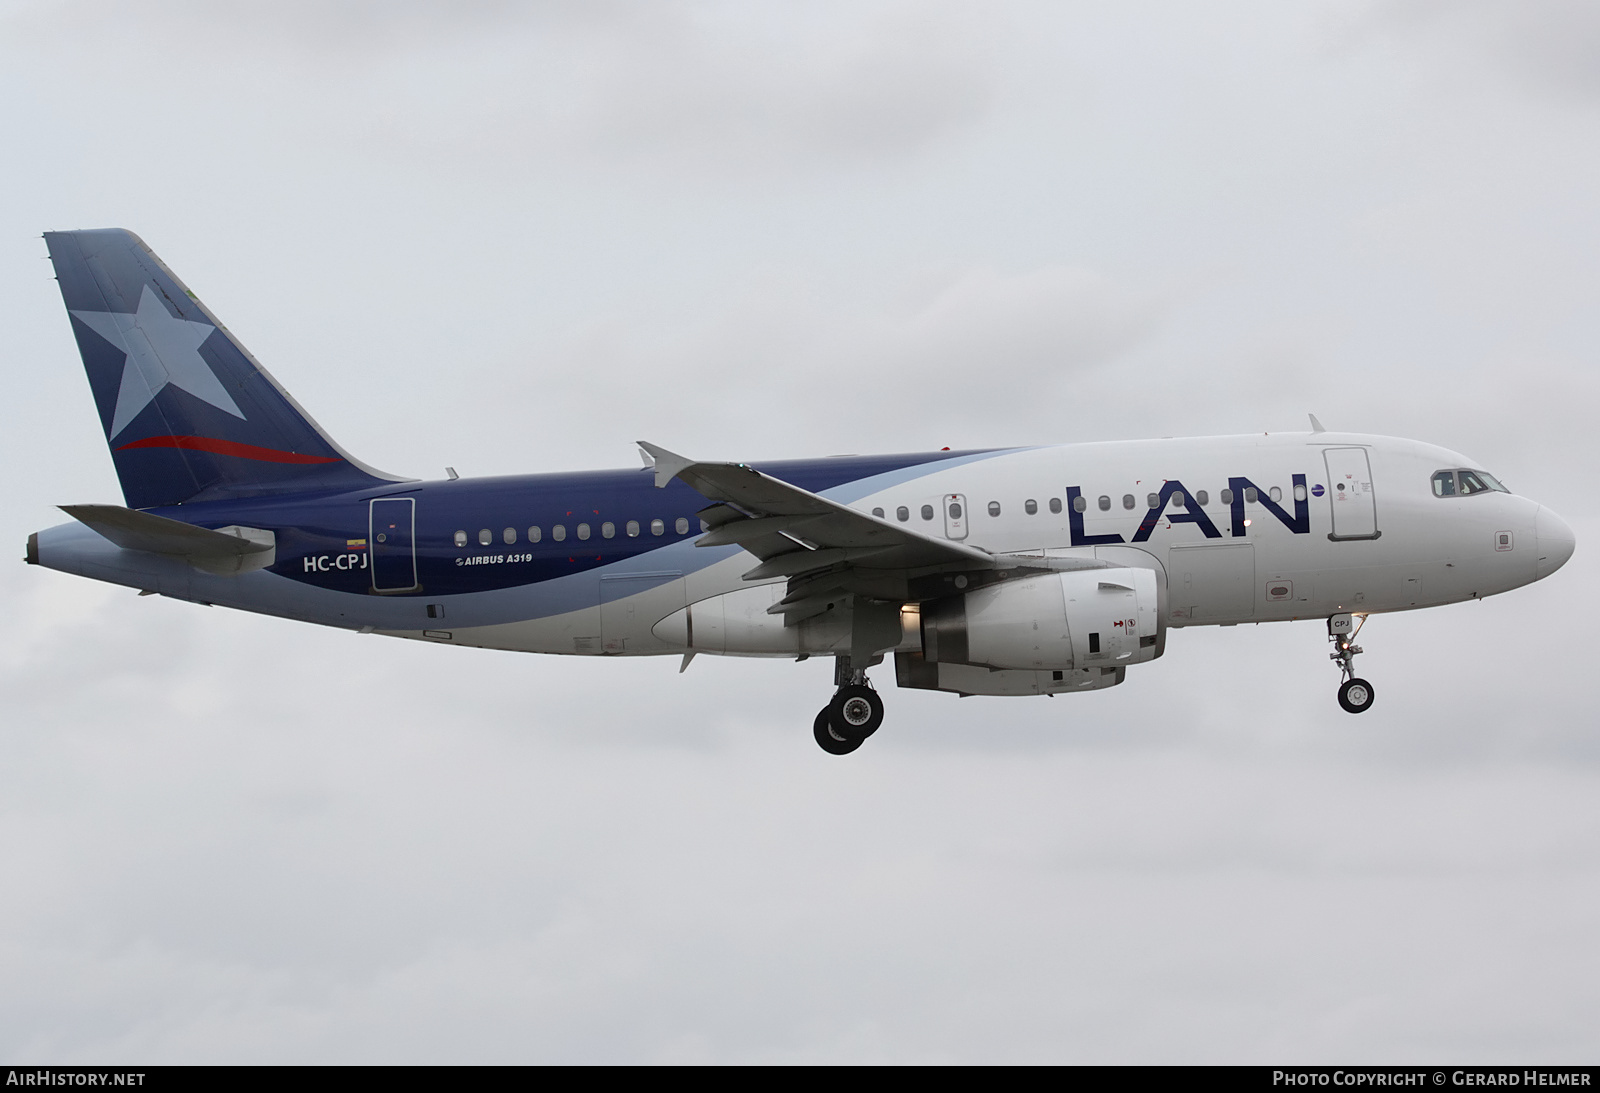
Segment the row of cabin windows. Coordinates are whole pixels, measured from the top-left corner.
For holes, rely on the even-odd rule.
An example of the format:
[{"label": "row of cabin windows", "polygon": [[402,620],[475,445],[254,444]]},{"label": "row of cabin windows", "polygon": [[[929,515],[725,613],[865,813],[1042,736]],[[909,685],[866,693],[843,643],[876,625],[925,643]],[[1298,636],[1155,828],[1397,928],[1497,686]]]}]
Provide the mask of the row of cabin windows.
[{"label": "row of cabin windows", "polygon": [[[515,545],[519,540],[519,530],[506,526],[499,535],[505,545]],[[623,525],[626,537],[637,538],[643,533],[640,521],[630,520]],[[549,530],[552,541],[560,542],[567,540],[568,532],[566,525],[556,524]],[[661,536],[667,533],[664,519],[657,518],[649,521],[649,533],[653,536]],[[577,540],[590,540],[594,530],[589,523],[580,523],[574,528]],[[487,547],[493,544],[495,536],[490,528],[482,528],[477,534],[478,545]],[[600,523],[599,530],[602,539],[613,539],[617,533],[617,527],[612,521]],[[536,525],[526,528],[527,543],[540,543],[543,538],[543,529]],[[690,521],[684,517],[678,517],[672,527],[677,535],[687,535],[690,529]],[[468,531],[458,529],[454,534],[455,547],[467,547],[469,540]]]},{"label": "row of cabin windows", "polygon": [[[1175,508],[1188,508],[1188,499],[1182,491],[1173,493],[1169,502]],[[1194,496],[1195,503],[1201,507],[1211,504],[1208,490],[1198,490]],[[1026,514],[1035,515],[1040,510],[1036,499],[1026,499],[1022,505]],[[921,505],[919,516],[925,521],[933,521],[935,513],[933,505]],[[1073,501],[1074,511],[1081,513],[1088,511],[1088,498],[1077,496]],[[1256,488],[1248,486],[1243,492],[1243,500],[1248,503],[1255,503],[1259,500]],[[1133,511],[1137,504],[1136,496],[1130,493],[1122,496],[1122,508]],[[1100,511],[1109,511],[1112,507],[1112,498],[1108,495],[1101,495],[1096,502]],[[987,505],[988,516],[999,517],[1002,512],[1001,502],[991,500]],[[1049,512],[1059,514],[1064,510],[1061,498],[1050,498],[1048,502]],[[1224,488],[1220,493],[1220,503],[1230,506],[1234,500],[1234,490]],[[1150,492],[1146,499],[1147,508],[1154,509],[1161,505],[1159,492]],[[908,506],[899,506],[894,514],[903,523],[911,518]],[[1273,486],[1267,493],[1274,503],[1282,501],[1283,493],[1280,487]],[[951,503],[949,516],[953,519],[960,519],[962,515],[960,504]],[[1295,500],[1305,500],[1305,486],[1297,485],[1294,489]],[[882,507],[871,510],[873,515],[880,518],[886,517]]]}]

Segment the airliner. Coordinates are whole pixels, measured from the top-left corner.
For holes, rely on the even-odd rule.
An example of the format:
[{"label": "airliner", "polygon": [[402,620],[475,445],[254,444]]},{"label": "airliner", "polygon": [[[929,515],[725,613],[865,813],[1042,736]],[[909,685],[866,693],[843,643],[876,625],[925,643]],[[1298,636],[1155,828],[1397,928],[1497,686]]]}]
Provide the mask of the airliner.
[{"label": "airliner", "polygon": [[867,673],[892,654],[897,685],[969,696],[1053,695],[1108,688],[1162,654],[1171,628],[1316,619],[1326,624],[1344,711],[1369,711],[1375,689],[1355,673],[1356,634],[1368,616],[1484,598],[1550,576],[1573,554],[1575,533],[1550,509],[1512,492],[1477,461],[1423,442],[1327,430],[1311,415],[1309,432],[824,458],[756,463],[701,461],[640,440],[641,466],[621,470],[421,481],[376,471],[341,448],[137,236],[125,230],[46,232],[45,239],[126,503],[61,505],[73,521],[29,535],[27,562],[182,600],[445,645],[589,656],[670,656],[833,657],[836,692],[812,722],[815,741],[829,754],[850,754],[881,726],[885,705]]}]

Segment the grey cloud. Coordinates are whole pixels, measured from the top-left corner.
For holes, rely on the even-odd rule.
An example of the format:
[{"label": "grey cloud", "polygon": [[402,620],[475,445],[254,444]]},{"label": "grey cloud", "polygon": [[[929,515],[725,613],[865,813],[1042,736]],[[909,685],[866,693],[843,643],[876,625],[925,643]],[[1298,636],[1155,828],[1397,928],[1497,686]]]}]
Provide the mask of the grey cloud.
[{"label": "grey cloud", "polygon": [[1388,0],[1373,7],[1368,16],[1376,25],[1414,39],[1429,40],[1461,49],[1468,59],[1489,59],[1528,87],[1579,102],[1591,102],[1600,92],[1600,10],[1582,0],[1528,0],[1510,5],[1490,0]]},{"label": "grey cloud", "polygon": [[759,279],[738,298],[722,302],[698,324],[664,334],[626,322],[591,330],[558,355],[559,390],[575,403],[584,398],[584,378],[598,371],[624,370],[637,377],[612,408],[617,416],[658,432],[665,426],[653,411],[670,392],[690,385],[713,393],[699,417],[717,422],[724,456],[792,454],[793,443],[774,445],[774,439],[799,430],[838,451],[927,446],[930,423],[949,419],[956,405],[959,437],[1004,436],[1042,440],[1062,433],[1055,420],[1070,393],[1099,382],[1099,371],[1150,333],[1162,315],[1161,299],[1087,270],[1056,266],[1012,274],[980,267],[911,279],[872,300],[844,299],[807,280]]},{"label": "grey cloud", "polygon": [[132,78],[160,83],[204,113],[249,99],[266,83],[276,87],[276,110],[258,122],[293,136],[362,147],[385,159],[448,156],[508,164],[543,164],[558,156],[588,156],[600,167],[805,173],[842,163],[894,162],[975,126],[989,107],[994,81],[986,21],[959,17],[960,9],[906,4],[838,5],[786,20],[775,9],[726,6],[599,4],[367,4],[205,5],[179,1],[137,9],[85,0],[13,19],[13,31],[54,46],[66,39]]}]

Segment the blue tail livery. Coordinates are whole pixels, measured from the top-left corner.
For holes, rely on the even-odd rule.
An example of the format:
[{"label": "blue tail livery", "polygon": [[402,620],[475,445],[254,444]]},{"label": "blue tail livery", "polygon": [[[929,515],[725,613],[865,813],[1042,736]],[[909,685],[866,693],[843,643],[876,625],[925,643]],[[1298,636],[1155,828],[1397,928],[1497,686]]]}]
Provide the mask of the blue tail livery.
[{"label": "blue tail livery", "polygon": [[355,489],[393,479],[360,464],[337,446],[135,234],[114,230],[46,233],[45,238],[126,500],[131,508],[181,504],[195,500],[326,489]]},{"label": "blue tail livery", "polygon": [[898,685],[968,695],[1050,695],[1118,686],[1130,668],[1163,656],[1169,628],[1315,619],[1324,624],[1342,680],[1337,699],[1352,714],[1371,709],[1374,687],[1354,674],[1355,635],[1368,616],[1480,598],[1548,577],[1573,554],[1574,533],[1552,510],[1512,492],[1470,458],[1421,442],[1322,429],[1291,433],[762,462],[702,462],[640,440],[643,468],[440,481],[403,480],[365,467],[335,444],[135,234],[117,229],[46,234],[45,238],[126,503],[62,505],[72,520],[29,536],[27,562],[180,599],[427,642],[578,656],[709,655],[834,658],[835,693],[812,721],[813,738],[829,755],[851,753],[880,727],[885,705],[867,673],[892,655]]}]

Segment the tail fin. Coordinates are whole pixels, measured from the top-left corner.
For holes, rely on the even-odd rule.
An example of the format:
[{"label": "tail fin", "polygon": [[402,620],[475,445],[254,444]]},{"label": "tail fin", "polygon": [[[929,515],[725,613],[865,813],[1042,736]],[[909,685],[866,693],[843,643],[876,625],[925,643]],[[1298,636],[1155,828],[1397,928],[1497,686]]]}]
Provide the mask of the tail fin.
[{"label": "tail fin", "polygon": [[123,229],[46,233],[45,237],[128,507],[138,509],[202,500],[295,491],[356,489],[398,480],[361,464],[331,440],[137,236]]}]

